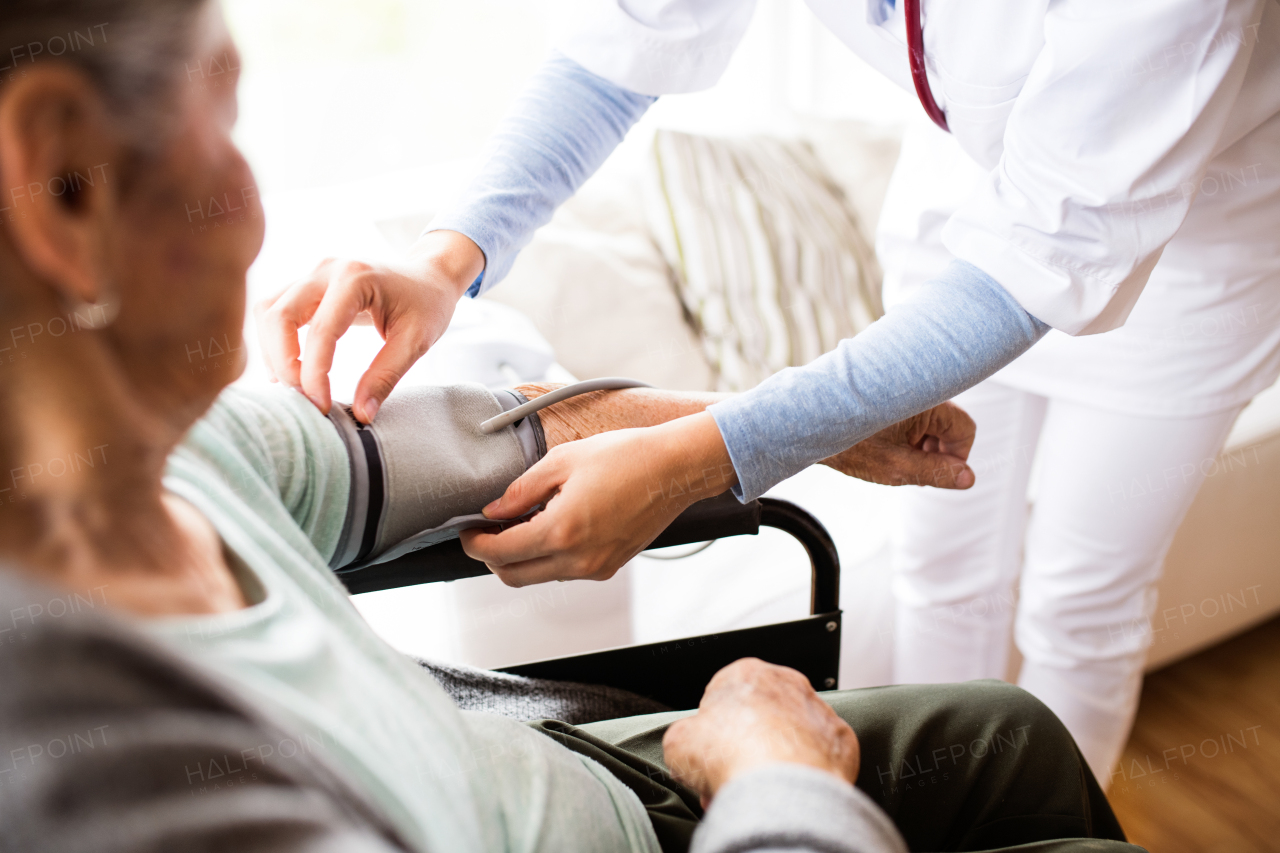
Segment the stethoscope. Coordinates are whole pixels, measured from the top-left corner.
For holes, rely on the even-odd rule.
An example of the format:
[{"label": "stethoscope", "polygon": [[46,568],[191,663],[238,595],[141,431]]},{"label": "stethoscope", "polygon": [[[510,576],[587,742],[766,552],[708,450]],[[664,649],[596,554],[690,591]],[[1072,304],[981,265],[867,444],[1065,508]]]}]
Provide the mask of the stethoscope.
[{"label": "stethoscope", "polygon": [[904,0],[904,14],[911,74],[915,89],[925,112],[934,123],[943,130],[949,132],[949,128],[945,114],[938,106],[933,97],[925,68],[925,53],[922,34],[922,21],[921,0]]}]

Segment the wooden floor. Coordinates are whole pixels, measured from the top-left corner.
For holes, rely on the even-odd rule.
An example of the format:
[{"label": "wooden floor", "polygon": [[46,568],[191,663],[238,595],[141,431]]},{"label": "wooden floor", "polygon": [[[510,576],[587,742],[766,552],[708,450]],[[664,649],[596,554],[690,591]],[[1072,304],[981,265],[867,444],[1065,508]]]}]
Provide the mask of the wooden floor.
[{"label": "wooden floor", "polygon": [[1280,619],[1276,619],[1235,639],[1147,676],[1133,734],[1111,784],[1110,799],[1131,841],[1155,853],[1257,853],[1280,850]]}]

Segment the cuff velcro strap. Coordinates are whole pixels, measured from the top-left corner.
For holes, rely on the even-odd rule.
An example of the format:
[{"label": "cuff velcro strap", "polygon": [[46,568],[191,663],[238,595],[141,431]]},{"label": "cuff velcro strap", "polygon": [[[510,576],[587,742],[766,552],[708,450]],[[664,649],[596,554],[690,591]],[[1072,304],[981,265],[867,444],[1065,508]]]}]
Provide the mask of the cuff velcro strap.
[{"label": "cuff velcro strap", "polygon": [[[521,446],[527,467],[531,467],[546,455],[547,450],[544,431],[538,413],[534,412],[511,425]],[[507,389],[495,392],[504,413],[528,402],[528,398],[515,389]]]}]

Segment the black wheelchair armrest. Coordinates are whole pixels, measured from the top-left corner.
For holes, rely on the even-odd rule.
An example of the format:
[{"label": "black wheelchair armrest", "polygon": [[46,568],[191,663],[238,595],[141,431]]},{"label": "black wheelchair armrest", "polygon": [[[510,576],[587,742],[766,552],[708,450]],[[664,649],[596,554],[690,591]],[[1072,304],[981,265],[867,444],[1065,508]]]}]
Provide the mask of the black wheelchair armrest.
[{"label": "black wheelchair armrest", "polygon": [[[801,671],[816,690],[833,689],[838,681],[842,618],[839,609],[839,561],[834,542],[820,522],[801,508],[781,499],[762,498],[743,505],[729,493],[691,505],[650,546],[667,547],[741,535],[755,535],[762,526],[780,529],[799,541],[808,554],[812,571],[810,616],[796,621],[727,631],[709,635],[612,649],[503,667],[500,671],[528,677],[611,686],[646,696],[674,709],[696,708],[707,682],[723,667],[743,657],[756,657]],[[489,568],[467,556],[456,539],[384,563],[337,574],[351,594],[486,575]]]},{"label": "black wheelchair armrest", "polygon": [[725,493],[719,496],[700,501],[689,507],[680,515],[650,544],[649,548],[662,548],[708,541],[714,539],[743,535],[754,535],[758,533],[763,511],[762,503],[758,500],[743,504],[730,493]]},{"label": "black wheelchair armrest", "polygon": [[[839,609],[839,562],[835,546],[827,532],[810,514],[788,502],[768,497],[742,504],[730,493],[695,503],[677,517],[650,545],[654,548],[667,547],[741,535],[756,535],[761,526],[777,528],[790,534],[804,546],[810,559],[813,576],[810,613],[826,613]],[[466,556],[459,540],[455,539],[387,562],[352,571],[338,571],[337,576],[352,594],[488,575],[489,571],[485,564]]]}]

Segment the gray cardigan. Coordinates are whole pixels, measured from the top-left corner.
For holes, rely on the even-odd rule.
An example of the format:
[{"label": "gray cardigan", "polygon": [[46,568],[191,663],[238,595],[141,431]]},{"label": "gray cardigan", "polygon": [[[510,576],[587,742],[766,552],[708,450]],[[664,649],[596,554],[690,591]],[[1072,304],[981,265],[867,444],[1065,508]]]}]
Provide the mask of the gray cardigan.
[{"label": "gray cardigan", "polygon": [[[76,596],[20,580],[14,572],[0,568],[0,853],[137,853],[155,851],[262,853],[382,853],[411,850],[375,805],[314,750],[274,749],[292,736],[232,689],[108,613],[95,597]],[[719,793],[695,836],[692,853],[875,853],[906,850],[888,818],[864,796],[821,772],[780,764],[736,778]]]}]

